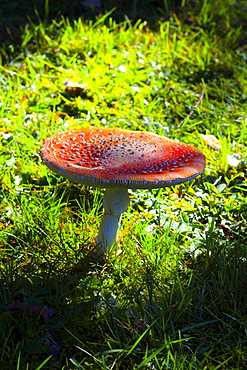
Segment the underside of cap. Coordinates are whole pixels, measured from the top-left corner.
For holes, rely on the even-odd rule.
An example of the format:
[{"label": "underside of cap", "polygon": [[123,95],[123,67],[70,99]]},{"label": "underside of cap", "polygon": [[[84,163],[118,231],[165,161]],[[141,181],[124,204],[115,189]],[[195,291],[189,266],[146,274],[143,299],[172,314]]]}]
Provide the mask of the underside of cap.
[{"label": "underside of cap", "polygon": [[147,132],[129,131],[128,130],[104,128],[89,128],[78,130],[71,130],[63,133],[59,133],[46,140],[41,151],[41,155],[45,164],[53,171],[75,182],[95,187],[109,188],[113,187],[130,188],[134,189],[141,188],[145,189],[166,187],[176,185],[192,179],[201,174],[205,166],[205,156],[193,146],[176,142],[168,138]]},{"label": "underside of cap", "polygon": [[113,180],[98,178],[97,177],[83,176],[74,174],[74,175],[64,171],[63,170],[53,166],[52,164],[44,162],[47,166],[49,168],[54,172],[74,182],[86,185],[87,186],[102,188],[112,188],[117,187],[115,188],[138,189],[154,189],[173,186],[189,181],[202,174],[203,170],[202,171],[185,178],[174,177],[174,179],[149,181],[145,180],[127,180],[119,179]]}]

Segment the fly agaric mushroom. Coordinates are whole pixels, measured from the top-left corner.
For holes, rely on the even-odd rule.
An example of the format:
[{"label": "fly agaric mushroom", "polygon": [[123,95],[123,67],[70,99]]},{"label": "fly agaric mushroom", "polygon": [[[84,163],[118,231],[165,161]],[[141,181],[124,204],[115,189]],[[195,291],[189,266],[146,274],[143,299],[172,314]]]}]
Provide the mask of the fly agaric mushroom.
[{"label": "fly agaric mushroom", "polygon": [[205,157],[201,152],[191,145],[177,142],[150,132],[131,131],[115,128],[103,128],[92,127],[81,129],[73,129],[66,132],[58,133],[52,137],[45,140],[41,152],[43,162],[53,171],[75,182],[94,187],[107,188],[103,201],[104,212],[101,223],[99,232],[96,238],[97,248],[104,253],[108,251],[116,239],[122,213],[126,210],[129,204],[128,189],[148,189],[168,187],[191,180],[202,173],[206,164]]}]

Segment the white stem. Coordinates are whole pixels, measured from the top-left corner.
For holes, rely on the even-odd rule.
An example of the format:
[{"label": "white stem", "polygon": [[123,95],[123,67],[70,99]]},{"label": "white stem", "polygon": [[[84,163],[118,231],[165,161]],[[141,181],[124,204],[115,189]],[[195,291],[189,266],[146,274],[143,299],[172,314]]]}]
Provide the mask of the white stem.
[{"label": "white stem", "polygon": [[104,196],[103,203],[104,210],[104,214],[102,218],[98,235],[95,239],[98,247],[103,249],[104,253],[108,251],[114,242],[116,241],[122,213],[126,211],[129,205],[129,197],[127,189],[117,188],[113,188],[111,189],[107,189]]}]

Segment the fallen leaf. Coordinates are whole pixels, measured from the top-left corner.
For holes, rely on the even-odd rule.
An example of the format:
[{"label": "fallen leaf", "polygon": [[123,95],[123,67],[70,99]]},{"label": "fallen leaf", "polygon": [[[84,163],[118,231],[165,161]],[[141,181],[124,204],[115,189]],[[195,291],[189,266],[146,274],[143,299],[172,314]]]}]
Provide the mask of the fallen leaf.
[{"label": "fallen leaf", "polygon": [[39,316],[45,321],[46,321],[56,313],[56,310],[51,308],[50,310],[47,305],[42,307],[35,305],[31,305],[26,302],[15,302],[10,304],[9,303],[8,308],[9,310],[13,310],[17,312],[20,312],[25,311],[35,316]]},{"label": "fallen leaf", "polygon": [[212,149],[219,150],[221,149],[221,144],[219,139],[218,139],[213,135],[208,135],[200,134],[200,135],[202,138],[203,142],[212,148]]},{"label": "fallen leaf", "polygon": [[77,82],[74,82],[70,80],[66,79],[64,82],[64,83],[66,90],[66,91],[69,95],[78,96],[85,92],[86,93],[89,89],[87,84],[81,84]]}]

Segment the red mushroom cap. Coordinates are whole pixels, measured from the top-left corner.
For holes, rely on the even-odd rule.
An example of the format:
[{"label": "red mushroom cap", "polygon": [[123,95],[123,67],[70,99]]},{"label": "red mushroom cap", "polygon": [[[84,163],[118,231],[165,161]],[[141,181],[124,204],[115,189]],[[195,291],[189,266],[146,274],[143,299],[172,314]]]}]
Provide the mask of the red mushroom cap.
[{"label": "red mushroom cap", "polygon": [[206,164],[205,157],[202,153],[191,145],[177,142],[165,137],[149,132],[132,131],[115,128],[103,128],[92,127],[59,133],[45,140],[41,151],[41,155],[44,162],[51,170],[73,181],[96,187],[108,188],[113,187],[132,188],[158,188],[170,186],[185,182],[201,174]]}]

